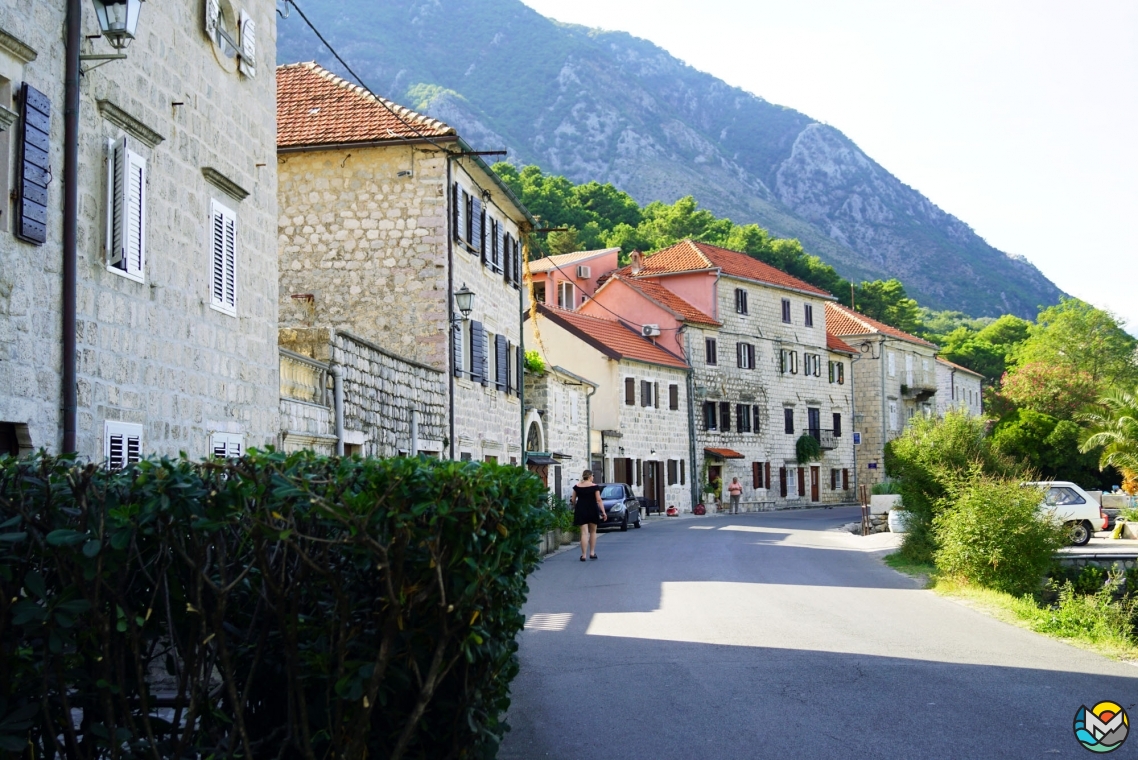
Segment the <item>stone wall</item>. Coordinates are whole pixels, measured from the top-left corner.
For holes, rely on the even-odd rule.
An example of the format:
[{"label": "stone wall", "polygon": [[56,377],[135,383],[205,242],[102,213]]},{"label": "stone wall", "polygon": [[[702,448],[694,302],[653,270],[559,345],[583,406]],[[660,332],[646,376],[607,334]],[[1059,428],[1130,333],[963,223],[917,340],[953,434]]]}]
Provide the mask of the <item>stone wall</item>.
[{"label": "stone wall", "polygon": [[[557,456],[561,464],[548,466],[547,481],[551,492],[568,498],[572,485],[578,482],[582,471],[590,467],[588,456],[588,409],[587,394],[591,387],[570,376],[548,367],[543,374],[525,373],[526,432],[527,451],[543,451]],[[597,474],[598,483],[602,476]]]},{"label": "stone wall", "polygon": [[[95,461],[104,458],[104,421],[141,423],[143,453],[207,455],[211,432],[241,433],[247,446],[273,443],[279,426],[276,333],[276,193],[275,130],[275,8],[270,0],[237,0],[225,7],[250,13],[255,22],[259,65],[256,77],[247,77],[205,36],[202,3],[146,3],[141,11],[137,37],[125,52],[129,57],[89,70],[80,80],[78,267],[78,450]],[[0,28],[10,36],[0,53],[0,98],[5,106],[18,108],[10,96],[26,80],[51,101],[50,160],[53,172],[47,200],[47,244],[36,247],[13,237],[9,194],[16,126],[0,137],[3,169],[0,233],[0,420],[27,424],[33,446],[57,450],[61,443],[61,289],[64,97],[64,3],[10,2],[0,8]],[[146,161],[146,259],[140,282],[109,270],[104,249],[107,141],[124,136]],[[237,212],[236,317],[210,309],[210,201],[217,200]],[[99,35],[92,6],[83,4],[83,53],[114,52]]]},{"label": "stone wall", "polygon": [[982,398],[982,379],[968,372],[963,371],[937,360],[936,367],[938,391],[936,398],[937,414],[943,416],[948,409],[953,408],[964,411],[973,416],[978,416],[983,413]]}]

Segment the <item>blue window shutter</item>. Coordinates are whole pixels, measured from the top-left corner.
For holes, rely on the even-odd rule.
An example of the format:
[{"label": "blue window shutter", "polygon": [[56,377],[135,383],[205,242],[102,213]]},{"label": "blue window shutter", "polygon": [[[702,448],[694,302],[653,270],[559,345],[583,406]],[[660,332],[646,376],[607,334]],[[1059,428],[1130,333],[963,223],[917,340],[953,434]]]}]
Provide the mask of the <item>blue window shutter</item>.
[{"label": "blue window shutter", "polygon": [[50,141],[51,107],[49,98],[28,84],[23,83],[20,102],[19,152],[17,156],[17,175],[14,233],[20,239],[40,246],[46,242],[48,188],[52,175],[50,164]]}]

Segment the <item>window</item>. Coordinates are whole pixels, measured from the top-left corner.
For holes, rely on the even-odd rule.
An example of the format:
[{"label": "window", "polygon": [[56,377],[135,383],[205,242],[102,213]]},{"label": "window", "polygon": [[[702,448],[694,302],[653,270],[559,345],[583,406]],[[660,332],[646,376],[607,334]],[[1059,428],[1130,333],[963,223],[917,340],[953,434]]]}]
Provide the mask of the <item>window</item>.
[{"label": "window", "polygon": [[1045,504],[1048,506],[1057,506],[1080,505],[1086,503],[1084,499],[1076,492],[1072,489],[1067,487],[1056,487],[1052,486],[1049,490],[1045,497]]},{"label": "window", "polygon": [[563,281],[558,284],[558,307],[568,310],[573,310],[575,306],[574,299],[574,286],[572,283]]},{"label": "window", "polygon": [[761,462],[752,462],[752,474],[753,488],[758,489],[763,488],[763,466]]},{"label": "window", "polygon": [[717,430],[717,406],[715,402],[711,401],[706,401],[703,405],[703,409],[704,429],[708,431],[713,431]]},{"label": "window", "polygon": [[486,332],[482,323],[474,320],[469,320],[469,376],[471,381],[487,384]]},{"label": "window", "polygon": [[894,352],[890,351],[888,354],[888,373],[890,377],[896,377],[896,356]]},{"label": "window", "polygon": [[798,374],[798,352],[787,349],[780,350],[780,372],[784,374],[788,373],[793,374]]},{"label": "window", "polygon": [[464,451],[460,453],[460,461],[467,462],[472,461],[472,453],[468,451]]},{"label": "window", "polygon": [[109,269],[141,282],[144,277],[145,251],[146,184],[146,160],[130,149],[126,136],[108,143],[106,229],[106,255]]},{"label": "window", "polygon": [[813,327],[813,306],[810,304],[804,304],[804,325],[807,327]]},{"label": "window", "polygon": [[840,361],[829,361],[829,382],[832,383],[844,384],[844,363]]},{"label": "window", "polygon": [[741,342],[736,342],[737,352],[737,367],[745,369],[755,369],[755,348],[753,344]]},{"label": "window", "polygon": [[832,423],[833,427],[832,429],[834,438],[838,438],[842,436],[842,415],[839,413],[833,413],[832,418]]},{"label": "window", "polygon": [[140,424],[106,421],[104,432],[104,461],[107,468],[111,470],[119,470],[141,460],[141,441],[143,433],[143,428]]},{"label": "window", "polygon": [[821,372],[820,368],[821,356],[817,354],[803,353],[804,374],[808,376],[820,376]]},{"label": "window", "polygon": [[784,298],[782,301],[782,323],[791,324],[791,303],[789,299]]},{"label": "window", "polygon": [[719,403],[719,414],[720,432],[730,432],[731,403],[724,401]]},{"label": "window", "polygon": [[679,410],[679,386],[676,384],[669,384],[669,410]]},{"label": "window", "polygon": [[236,245],[237,233],[235,212],[217,201],[211,201],[211,225],[210,242],[211,264],[211,307],[236,317]]},{"label": "window", "polygon": [[738,314],[748,314],[747,292],[744,289],[738,288],[735,291],[735,309]]},{"label": "window", "polygon": [[914,384],[914,363],[912,354],[905,354],[905,361],[906,383],[911,388]]},{"label": "window", "polygon": [[212,433],[210,441],[210,453],[213,458],[226,459],[240,457],[244,454],[243,435],[239,434],[223,433]]},{"label": "window", "polygon": [[739,404],[736,407],[736,428],[738,432],[751,432],[752,428],[751,421],[751,405]]},{"label": "window", "polygon": [[838,490],[839,474],[839,470],[835,468],[830,468],[830,490]]},{"label": "window", "polygon": [[641,407],[651,407],[655,405],[653,400],[654,392],[654,384],[644,379],[641,383]]},{"label": "window", "polygon": [[794,434],[794,412],[793,408],[787,407],[784,410],[784,432],[787,434]]},{"label": "window", "polygon": [[898,422],[897,405],[895,401],[890,401],[888,405],[889,415],[889,429],[895,431],[898,429]]},{"label": "window", "polygon": [[705,338],[705,359],[707,365],[717,365],[717,342],[715,338]]},{"label": "window", "polygon": [[634,406],[636,402],[635,400],[636,392],[636,383],[634,378],[628,377],[630,378],[625,378],[625,404],[628,406]]},{"label": "window", "polygon": [[536,282],[532,284],[533,292],[533,297],[535,301],[542,303],[546,302],[545,282]]}]

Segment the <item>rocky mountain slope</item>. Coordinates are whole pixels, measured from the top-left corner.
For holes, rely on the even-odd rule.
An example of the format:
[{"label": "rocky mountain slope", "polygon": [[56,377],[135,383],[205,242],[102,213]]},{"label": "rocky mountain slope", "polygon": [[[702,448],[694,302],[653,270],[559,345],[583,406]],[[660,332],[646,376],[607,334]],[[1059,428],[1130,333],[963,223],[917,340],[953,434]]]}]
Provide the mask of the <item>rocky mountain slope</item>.
[{"label": "rocky mountain slope", "polygon": [[[893,176],[837,130],[699,72],[649,42],[624,34],[561,24],[541,16],[517,0],[305,0],[305,11],[373,90],[453,124],[470,143],[481,149],[507,147],[515,164],[533,163],[574,180],[611,182],[643,202],[693,195],[704,206],[739,223],[756,222],[780,236],[795,237],[849,279],[899,278],[923,306],[961,310],[977,316],[1011,313],[1034,318],[1038,305],[1056,302],[1061,291],[1028,262],[995,250],[963,223]],[[278,61],[316,60],[336,71],[339,66],[297,17],[279,21]]]}]

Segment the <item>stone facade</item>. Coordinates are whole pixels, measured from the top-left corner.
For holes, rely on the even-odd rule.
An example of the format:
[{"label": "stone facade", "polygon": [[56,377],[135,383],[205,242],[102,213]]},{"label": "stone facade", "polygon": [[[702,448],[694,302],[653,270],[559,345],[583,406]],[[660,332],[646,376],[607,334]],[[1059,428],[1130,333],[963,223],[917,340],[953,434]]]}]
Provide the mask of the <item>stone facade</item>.
[{"label": "stone facade", "polygon": [[[129,57],[88,70],[80,80],[77,342],[78,400],[77,448],[81,456],[102,461],[107,421],[139,424],[141,453],[207,455],[214,432],[234,435],[247,446],[271,444],[279,427],[276,333],[276,252],[272,234],[276,212],[275,111],[271,62],[275,59],[275,8],[269,0],[222,0],[222,26],[236,37],[238,15],[245,11],[256,25],[256,76],[238,72],[239,59],[226,58],[204,31],[202,3],[147,3],[142,6],[136,38],[126,51]],[[0,420],[18,425],[32,447],[57,451],[61,445],[61,271],[63,180],[65,3],[7,2],[0,9],[0,105],[18,110],[14,97],[25,81],[50,100],[51,121],[48,157],[53,175],[47,191],[46,244],[35,246],[12,235],[15,204],[8,201],[15,178],[18,122],[0,136],[0,195],[0,363]],[[129,277],[107,262],[108,142],[126,137],[128,148],[145,162],[144,201],[140,203],[145,255],[141,270]],[[211,308],[211,203],[218,202],[235,212],[235,308],[226,312]],[[83,3],[82,53],[113,52],[99,34],[92,7]]]},{"label": "stone facade", "polygon": [[412,454],[441,455],[447,430],[447,386],[445,374],[429,366],[407,359],[348,332],[314,328],[303,330],[280,330],[280,340],[282,349],[310,358],[322,369],[298,389],[286,387],[288,356],[282,356],[282,418],[281,445],[286,450],[309,448],[326,453],[334,452],[335,440],[331,367],[338,366],[343,372],[345,453],[383,457]]},{"label": "stone facade", "polygon": [[545,481],[553,494],[568,499],[572,486],[578,481],[583,470],[590,468],[589,451],[589,431],[590,391],[596,391],[596,384],[562,368],[548,367],[544,373],[525,372],[526,426],[526,449],[528,453],[542,452],[557,460],[558,464],[530,465]]},{"label": "stone facade", "polygon": [[983,415],[982,376],[957,364],[938,358],[936,362],[937,389],[936,402],[937,414],[943,416],[948,409],[953,408],[964,411],[973,416]]},{"label": "stone facade", "polygon": [[[517,385],[521,311],[519,287],[451,234],[455,186],[484,201],[487,214],[516,242],[526,215],[482,164],[468,158],[448,160],[437,146],[394,141],[389,145],[324,149],[320,146],[282,150],[280,158],[280,303],[282,329],[328,328],[344,331],[453,378],[453,428],[429,439],[442,442],[443,456],[518,463],[521,457],[522,414]],[[474,334],[487,336],[493,349],[497,335],[506,339],[509,388],[481,382],[471,371],[471,339]],[[464,285],[475,294],[472,313],[451,332],[449,294]],[[395,431],[378,450],[395,452],[402,434]],[[496,368],[497,352],[488,361],[491,372]]]}]

